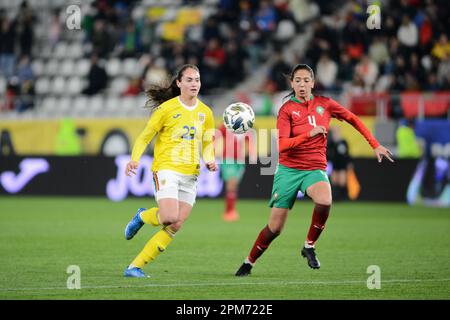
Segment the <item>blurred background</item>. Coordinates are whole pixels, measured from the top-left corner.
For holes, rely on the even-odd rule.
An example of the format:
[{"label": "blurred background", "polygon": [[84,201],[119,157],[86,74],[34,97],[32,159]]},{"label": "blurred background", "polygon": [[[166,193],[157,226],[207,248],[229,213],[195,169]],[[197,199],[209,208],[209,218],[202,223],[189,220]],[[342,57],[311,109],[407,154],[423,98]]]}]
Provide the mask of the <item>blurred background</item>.
[{"label": "blurred background", "polygon": [[[201,99],[212,108],[219,126],[223,109],[232,102],[242,101],[251,105],[257,114],[255,129],[258,133],[275,128],[277,112],[290,88],[285,76],[297,62],[309,64],[316,72],[315,94],[330,96],[359,116],[380,142],[395,153],[396,163],[378,165],[367,142],[349,125],[332,120],[333,129],[329,136],[329,171],[333,184],[341,188],[335,200],[383,200],[450,207],[449,163],[450,149],[450,7],[445,0],[360,1],[256,0],[155,1],[95,0],[90,1],[0,0],[0,194],[59,195],[105,195],[114,200],[122,200],[129,196],[151,195],[151,175],[146,173],[151,165],[152,146],[148,149],[138,176],[133,180],[124,180],[123,170],[134,141],[144,127],[149,115],[144,92],[149,85],[164,83],[181,64],[190,63],[200,66],[202,80]],[[269,198],[272,175],[261,175],[261,168],[276,160],[273,148],[277,139],[270,133],[258,135],[259,162],[248,166],[242,184],[252,188],[240,188],[239,195],[243,198]],[[220,174],[204,174],[199,186],[199,197],[219,197],[224,194]]]}]

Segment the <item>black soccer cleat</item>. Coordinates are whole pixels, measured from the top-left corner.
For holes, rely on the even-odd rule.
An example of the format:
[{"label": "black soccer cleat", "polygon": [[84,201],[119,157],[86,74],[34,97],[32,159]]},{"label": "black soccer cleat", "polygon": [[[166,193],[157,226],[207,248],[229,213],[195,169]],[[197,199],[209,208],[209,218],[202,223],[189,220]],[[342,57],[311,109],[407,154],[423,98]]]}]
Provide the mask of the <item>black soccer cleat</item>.
[{"label": "black soccer cleat", "polygon": [[252,265],[244,262],[237,271],[235,275],[236,276],[240,277],[245,276],[247,276],[251,274]]},{"label": "black soccer cleat", "polygon": [[315,249],[313,248],[307,248],[303,247],[303,248],[301,251],[301,255],[306,258],[307,258],[307,262],[310,268],[311,267],[313,269],[319,269],[320,267],[320,263],[316,256]]}]

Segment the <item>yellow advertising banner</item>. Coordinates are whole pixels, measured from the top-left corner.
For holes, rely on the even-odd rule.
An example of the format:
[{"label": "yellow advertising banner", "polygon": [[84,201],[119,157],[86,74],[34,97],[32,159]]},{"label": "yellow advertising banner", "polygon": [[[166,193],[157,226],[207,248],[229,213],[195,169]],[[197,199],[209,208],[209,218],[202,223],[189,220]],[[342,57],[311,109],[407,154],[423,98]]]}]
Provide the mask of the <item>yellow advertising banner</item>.
[{"label": "yellow advertising banner", "polygon": [[[50,120],[14,120],[0,121],[0,132],[4,137],[5,133],[9,136],[15,151],[19,155],[53,155],[57,153],[56,151],[58,138],[62,130],[63,119],[52,119]],[[76,130],[84,134],[80,134],[81,153],[85,155],[97,155],[101,154],[101,146],[108,134],[114,131],[121,131],[127,139],[131,148],[137,137],[144,128],[147,122],[145,118],[141,119],[137,118],[83,119],[79,119],[73,119]],[[259,116],[256,120],[254,128],[256,130],[258,154],[266,156],[271,149],[271,143],[275,141],[276,118],[271,116]],[[330,126],[337,125],[341,127],[341,134],[348,141],[351,156],[356,157],[374,156],[373,152],[371,148],[364,138],[351,125],[332,119]],[[361,117],[361,119],[372,133],[375,121],[374,117]],[[222,117],[216,117],[216,126],[222,123]]]}]

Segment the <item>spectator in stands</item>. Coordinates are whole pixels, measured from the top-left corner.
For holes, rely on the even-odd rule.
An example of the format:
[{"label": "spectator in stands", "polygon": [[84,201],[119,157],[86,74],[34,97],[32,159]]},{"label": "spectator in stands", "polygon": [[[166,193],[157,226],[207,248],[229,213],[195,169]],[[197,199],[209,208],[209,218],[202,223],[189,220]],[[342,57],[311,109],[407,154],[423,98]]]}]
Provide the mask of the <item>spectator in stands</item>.
[{"label": "spectator in stands", "polygon": [[102,90],[106,88],[108,80],[108,77],[106,71],[103,66],[99,65],[98,56],[92,54],[91,59],[91,66],[90,70],[88,74],[88,84],[86,88],[82,92],[83,94],[90,95],[94,95],[98,93]]},{"label": "spectator in stands", "polygon": [[446,34],[442,33],[441,35],[440,33],[439,39],[435,44],[432,49],[431,54],[435,57],[440,60],[442,60],[446,58],[446,56],[450,56],[450,43]]},{"label": "spectator in stands", "polygon": [[371,60],[372,60],[380,66],[382,66],[390,60],[389,51],[388,52],[387,42],[384,38],[376,37],[375,37],[374,41],[370,44],[369,49],[369,56]]},{"label": "spectator in stands", "polygon": [[17,100],[17,102],[15,106],[15,110],[19,112],[21,112],[34,108],[35,91],[34,87],[34,83],[31,79],[27,79],[20,83],[20,95]]},{"label": "spectator in stands", "polygon": [[367,56],[365,54],[355,67],[355,72],[363,79],[366,90],[371,90],[377,78],[378,74],[378,65]]},{"label": "spectator in stands", "polygon": [[277,17],[276,12],[273,6],[270,2],[266,0],[262,0],[259,5],[259,7],[255,14],[255,22],[257,26],[263,33],[265,35],[269,34],[275,30],[277,26]]},{"label": "spectator in stands", "polygon": [[98,55],[100,58],[104,58],[108,56],[112,50],[113,46],[113,40],[110,33],[104,20],[99,19],[94,21],[94,27],[92,37],[92,41],[93,49],[94,53]]},{"label": "spectator in stands", "polygon": [[153,61],[150,59],[145,67],[143,75],[144,87],[147,88],[151,85],[160,85],[167,81],[169,76],[167,71],[165,67],[165,60],[163,57],[159,57]]},{"label": "spectator in stands", "polygon": [[31,56],[34,39],[34,27],[36,19],[31,8],[28,5],[27,1],[23,1],[20,7],[18,15],[18,32],[19,30],[18,36],[20,51],[20,55],[24,55]]},{"label": "spectator in stands", "polygon": [[338,71],[338,67],[336,63],[330,58],[328,52],[323,52],[317,64],[316,69],[316,80],[320,86],[321,86],[326,90],[331,90],[335,89],[335,83]]},{"label": "spectator in stands", "polygon": [[220,85],[221,76],[226,60],[226,56],[225,51],[217,38],[213,38],[208,41],[203,57],[203,72],[202,77],[203,85],[208,89],[216,87]]},{"label": "spectator in stands", "polygon": [[246,54],[242,48],[238,44],[235,40],[232,40],[227,43],[225,52],[226,58],[223,75],[224,79],[224,85],[227,87],[232,87],[242,80],[244,76],[245,68],[244,62],[246,57]]},{"label": "spectator in stands", "polygon": [[121,58],[131,57],[135,56],[136,53],[141,52],[142,47],[140,40],[141,39],[138,31],[133,21],[129,21],[127,24],[126,29],[120,36],[119,50]]},{"label": "spectator in stands", "polygon": [[351,83],[353,76],[353,66],[350,57],[345,51],[341,53],[340,57],[340,61],[338,67],[338,72],[337,76],[338,84],[341,88],[342,87],[347,83]]},{"label": "spectator in stands", "polygon": [[419,39],[417,26],[411,20],[408,15],[403,15],[402,19],[402,23],[397,32],[397,37],[400,43],[404,50],[408,55],[412,50],[417,47]]},{"label": "spectator in stands", "polygon": [[13,76],[14,71],[15,67],[15,51],[14,53],[15,45],[15,41],[17,34],[16,30],[17,28],[17,21],[12,21],[6,17],[1,21],[0,38],[0,70],[3,75],[8,79]]},{"label": "spectator in stands", "polygon": [[271,81],[275,87],[272,91],[284,91],[288,89],[288,82],[286,76],[290,71],[291,67],[284,59],[281,51],[275,51],[272,65],[269,71],[269,81]]},{"label": "spectator in stands", "polygon": [[437,78],[438,82],[443,89],[449,89],[450,79],[450,54],[446,54],[439,63],[437,71]]},{"label": "spectator in stands", "polygon": [[121,94],[124,96],[137,96],[142,91],[141,80],[140,78],[135,78],[131,79],[128,86],[124,92]]},{"label": "spectator in stands", "polygon": [[61,24],[59,18],[59,9],[54,9],[52,13],[49,30],[48,31],[48,43],[53,51],[56,45],[59,41],[61,34]]},{"label": "spectator in stands", "polygon": [[32,69],[30,61],[29,56],[22,56],[19,63],[17,67],[17,74],[19,82],[21,83],[28,80],[34,81],[34,76],[33,69]]}]

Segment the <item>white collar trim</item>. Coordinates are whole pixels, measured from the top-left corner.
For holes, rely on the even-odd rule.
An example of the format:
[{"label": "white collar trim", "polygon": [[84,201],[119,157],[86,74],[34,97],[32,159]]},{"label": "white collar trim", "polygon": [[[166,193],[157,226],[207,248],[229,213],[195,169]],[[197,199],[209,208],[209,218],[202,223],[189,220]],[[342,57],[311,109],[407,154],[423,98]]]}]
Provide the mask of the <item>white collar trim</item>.
[{"label": "white collar trim", "polygon": [[198,99],[196,99],[196,104],[193,106],[189,106],[185,104],[181,101],[180,96],[177,97],[180,104],[185,108],[190,111],[193,111],[198,105]]}]

